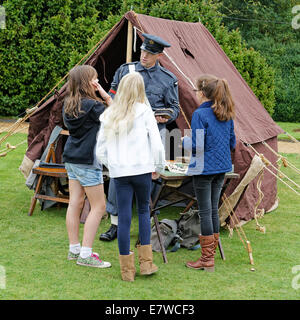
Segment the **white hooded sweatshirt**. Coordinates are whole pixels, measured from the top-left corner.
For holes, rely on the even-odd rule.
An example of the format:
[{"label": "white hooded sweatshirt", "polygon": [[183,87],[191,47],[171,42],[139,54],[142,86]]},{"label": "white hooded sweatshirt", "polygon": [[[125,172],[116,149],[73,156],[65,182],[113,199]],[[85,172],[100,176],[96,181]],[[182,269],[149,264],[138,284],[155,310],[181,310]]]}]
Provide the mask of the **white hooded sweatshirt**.
[{"label": "white hooded sweatshirt", "polygon": [[99,161],[108,168],[110,177],[112,178],[137,175],[153,172],[161,172],[165,166],[165,151],[162,142],[155,117],[150,105],[139,103],[135,103],[135,116],[133,126],[131,130],[121,135],[113,135],[108,139],[105,137],[103,129],[106,121],[105,116],[106,111],[100,116],[101,126],[97,141],[96,152],[96,156]]}]

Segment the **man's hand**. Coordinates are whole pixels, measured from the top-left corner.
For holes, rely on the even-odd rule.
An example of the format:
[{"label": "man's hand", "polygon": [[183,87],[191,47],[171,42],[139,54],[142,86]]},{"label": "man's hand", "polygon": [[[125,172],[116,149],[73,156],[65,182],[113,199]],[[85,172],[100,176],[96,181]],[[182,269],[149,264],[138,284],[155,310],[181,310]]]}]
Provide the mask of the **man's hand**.
[{"label": "man's hand", "polygon": [[169,120],[168,119],[161,116],[155,116],[157,123],[165,123]]}]

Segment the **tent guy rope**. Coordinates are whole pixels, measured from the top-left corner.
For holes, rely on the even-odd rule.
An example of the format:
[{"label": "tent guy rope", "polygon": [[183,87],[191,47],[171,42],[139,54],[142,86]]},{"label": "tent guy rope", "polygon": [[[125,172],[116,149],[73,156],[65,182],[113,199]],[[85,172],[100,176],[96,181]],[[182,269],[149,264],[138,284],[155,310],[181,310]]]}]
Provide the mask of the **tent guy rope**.
[{"label": "tent guy rope", "polygon": [[292,180],[285,175],[284,173],[279,170],[274,166],[272,164],[269,160],[267,160],[263,154],[258,153],[256,149],[250,144],[243,141],[246,145],[246,146],[250,148],[261,158],[264,163],[265,167],[265,169],[273,175],[288,187],[292,190],[299,196],[300,196],[300,193],[292,188],[292,187],[283,180],[276,174],[270,169],[269,170],[268,165],[270,165],[278,172],[284,176],[288,178],[288,180],[292,181],[296,186],[300,188],[300,186]]},{"label": "tent guy rope", "polygon": [[280,161],[281,160],[284,166],[284,167],[288,167],[288,166],[293,170],[300,174],[300,170],[291,163],[288,161],[286,157],[284,157],[271,148],[265,141],[262,141],[262,144],[267,147],[270,151],[278,157],[278,161]]},{"label": "tent guy rope", "polygon": [[[263,216],[264,210],[265,209],[258,209],[259,204],[261,203],[264,196],[264,195],[261,189],[262,181],[264,174],[264,170],[262,170],[259,176],[257,183],[257,188],[259,195],[259,196],[254,208],[254,218],[256,222],[256,229],[263,233],[267,232],[266,231],[266,227],[265,226],[261,226],[258,221],[258,218]],[[260,214],[256,213],[260,210]]]},{"label": "tent guy rope", "polygon": [[239,236],[239,237],[245,248],[248,253],[249,258],[251,266],[252,265],[254,265],[254,261],[253,257],[251,244],[246,235],[242,227],[239,223],[239,221],[233,209],[230,204],[226,195],[224,194],[222,197],[222,199],[226,207],[232,214],[230,217],[234,220],[234,226]]}]

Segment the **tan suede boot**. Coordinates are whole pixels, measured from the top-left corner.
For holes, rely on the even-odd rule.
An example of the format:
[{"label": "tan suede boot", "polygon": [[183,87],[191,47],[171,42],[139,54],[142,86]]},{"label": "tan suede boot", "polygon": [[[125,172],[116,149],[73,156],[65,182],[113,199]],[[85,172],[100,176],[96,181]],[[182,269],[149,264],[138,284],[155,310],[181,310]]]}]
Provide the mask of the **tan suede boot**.
[{"label": "tan suede boot", "polygon": [[205,236],[199,235],[199,239],[201,247],[201,251],[202,255],[201,256],[196,262],[190,261],[186,263],[186,266],[190,268],[203,270],[213,272],[214,270],[214,260],[215,240],[214,235]]},{"label": "tan suede boot", "polygon": [[139,260],[140,270],[140,274],[143,275],[150,275],[158,271],[158,267],[153,263],[153,259],[152,246],[151,244],[147,245],[138,245],[137,247]]},{"label": "tan suede boot", "polygon": [[214,247],[215,245],[214,250],[214,254],[216,254],[216,250],[218,247],[219,237],[219,233],[215,233],[213,234],[214,236],[214,241],[215,239]]},{"label": "tan suede boot", "polygon": [[122,280],[127,281],[134,281],[135,276],[136,272],[134,256],[134,252],[130,251],[130,254],[128,255],[119,255],[119,257],[120,267]]}]

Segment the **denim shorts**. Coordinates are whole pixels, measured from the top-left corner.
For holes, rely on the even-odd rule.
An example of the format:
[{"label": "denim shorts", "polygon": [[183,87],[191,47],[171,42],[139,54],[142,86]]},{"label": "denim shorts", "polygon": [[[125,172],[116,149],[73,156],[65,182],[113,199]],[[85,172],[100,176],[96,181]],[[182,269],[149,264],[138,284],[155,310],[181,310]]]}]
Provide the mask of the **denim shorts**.
[{"label": "denim shorts", "polygon": [[78,180],[80,184],[84,187],[95,186],[101,184],[103,184],[103,179],[102,172],[100,169],[94,168],[89,168],[79,164],[79,165],[71,163],[65,163],[65,167],[67,171],[68,177],[71,180]]}]

